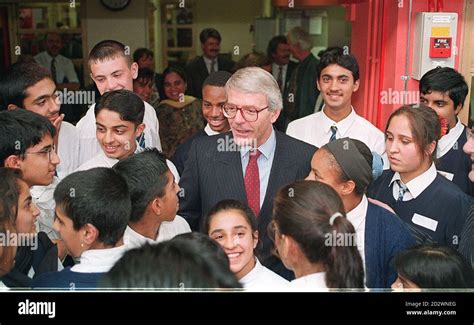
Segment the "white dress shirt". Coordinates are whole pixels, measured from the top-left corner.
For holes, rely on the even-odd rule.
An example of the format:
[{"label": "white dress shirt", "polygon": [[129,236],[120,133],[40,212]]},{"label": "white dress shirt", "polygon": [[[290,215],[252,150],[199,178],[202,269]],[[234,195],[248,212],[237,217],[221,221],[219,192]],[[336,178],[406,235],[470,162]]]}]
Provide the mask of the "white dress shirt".
[{"label": "white dress shirt", "polygon": [[[402,201],[406,201],[417,198],[435,179],[437,175],[437,171],[433,162],[429,169],[420,175],[405,184],[408,189],[405,193],[403,197]],[[401,180],[400,174],[396,171],[390,182],[389,186],[393,186],[392,190],[393,196],[397,201],[399,194],[399,186],[397,180]]]},{"label": "white dress shirt", "polygon": [[288,66],[288,64],[284,65],[279,65],[275,63],[272,63],[272,74],[275,80],[278,81],[278,77],[280,66],[282,69],[282,83],[281,83],[283,90],[286,83],[286,77]]},{"label": "white dress shirt", "polygon": [[337,126],[336,139],[347,137],[358,140],[366,144],[371,150],[376,152],[382,156],[385,151],[385,140],[384,133],[377,128],[368,121],[357,114],[353,108],[351,112],[346,118],[338,122],[333,121],[324,113],[325,107],[320,111],[296,120],[289,124],[286,133],[291,136],[298,139],[313,145],[319,148],[328,143],[332,134],[331,130],[331,126]]},{"label": "white dress shirt", "polygon": [[[120,160],[113,158],[107,157],[105,153],[101,150],[97,155],[88,161],[83,164],[78,168],[74,171],[82,171],[91,169],[97,167],[106,167],[111,168]],[[179,184],[180,176],[174,164],[170,160],[166,159],[166,162],[168,167],[175,178],[175,182]],[[137,149],[134,153],[138,153],[143,150],[137,144]]]},{"label": "white dress shirt", "polygon": [[288,281],[272,271],[262,265],[256,257],[256,263],[254,268],[246,275],[239,280],[245,290],[249,291],[282,291],[287,290],[289,283]]},{"label": "white dress shirt", "polygon": [[358,250],[361,256],[363,264],[364,272],[365,275],[365,230],[366,218],[368,207],[368,200],[366,196],[367,195],[363,195],[361,202],[353,209],[346,214],[347,218],[352,224],[356,232]]},{"label": "white dress shirt", "polygon": [[[83,164],[98,154],[102,150],[96,138],[96,123],[94,111],[95,104],[92,104],[83,118],[77,123],[76,127],[79,133],[80,143],[80,164]],[[155,110],[151,105],[145,102],[145,111],[143,123],[145,124],[144,137],[146,147],[156,147],[161,151],[162,149],[159,134],[159,124]]]},{"label": "white dress shirt", "polygon": [[[77,75],[74,68],[73,62],[68,58],[60,54],[58,54],[55,58],[56,76],[55,76],[58,83],[65,83],[65,77],[67,78],[67,82],[74,83],[79,83]],[[50,71],[51,67],[51,63],[53,58],[45,51],[40,53],[34,57],[35,61],[40,65],[46,68]]]},{"label": "white dress shirt", "polygon": [[173,221],[169,222],[162,222],[159,229],[158,235],[155,240],[148,238],[137,232],[127,225],[124,235],[124,244],[130,249],[139,247],[147,243],[150,244],[156,244],[163,241],[169,240],[180,234],[191,232],[189,225],[185,219],[178,215],[177,215]]},{"label": "white dress shirt", "polygon": [[[442,157],[453,148],[453,147],[459,138],[463,133],[465,129],[464,126],[459,119],[458,120],[455,126],[445,135],[438,141],[437,150],[437,158],[441,158]],[[462,150],[462,148],[458,148],[458,150]]]},{"label": "white dress shirt", "polygon": [[126,245],[122,245],[117,247],[105,249],[91,249],[83,252],[79,260],[79,264],[74,265],[70,270],[74,272],[85,273],[104,273],[108,272],[123,255],[127,249]]},{"label": "white dress shirt", "polygon": [[[203,55],[203,57],[207,70],[209,74],[211,73],[211,69],[213,60],[212,60]],[[215,71],[219,71],[218,65],[218,61],[217,56],[214,60],[215,60]]]},{"label": "white dress shirt", "polygon": [[55,216],[55,203],[53,194],[56,187],[60,180],[55,176],[51,184],[47,186],[34,186],[30,188],[30,194],[31,194],[33,203],[35,204],[40,211],[40,214],[36,220],[36,228],[38,232],[42,231],[46,233],[51,240],[60,239],[59,233],[58,233],[53,229],[53,225]]},{"label": "white dress shirt", "polygon": [[205,133],[209,136],[216,135],[220,133],[213,130],[212,129],[209,124],[210,123],[207,123],[204,129]]},{"label": "white dress shirt", "polygon": [[328,291],[328,287],[327,287],[325,279],[326,273],[324,272],[318,272],[301,277],[291,281],[289,287],[291,291],[310,291],[314,292],[319,291]]},{"label": "white dress shirt", "polygon": [[75,126],[65,121],[63,121],[60,128],[58,140],[58,146],[57,150],[60,162],[56,169],[57,173],[59,179],[62,179],[68,175],[73,172],[79,167],[80,159],[79,154],[80,150],[79,145],[80,147],[79,133]]}]

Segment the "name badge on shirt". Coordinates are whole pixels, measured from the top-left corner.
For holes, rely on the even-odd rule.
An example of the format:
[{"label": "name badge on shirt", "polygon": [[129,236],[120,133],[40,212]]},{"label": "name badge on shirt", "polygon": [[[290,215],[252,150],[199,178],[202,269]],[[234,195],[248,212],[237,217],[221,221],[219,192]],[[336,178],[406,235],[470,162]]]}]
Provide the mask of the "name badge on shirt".
[{"label": "name badge on shirt", "polygon": [[413,216],[412,221],[413,223],[423,227],[429,229],[433,231],[436,231],[438,223],[439,222],[435,220],[421,215],[416,213]]},{"label": "name badge on shirt", "polygon": [[454,176],[454,174],[443,171],[439,171],[438,169],[438,173],[446,178],[450,181],[452,181]]}]

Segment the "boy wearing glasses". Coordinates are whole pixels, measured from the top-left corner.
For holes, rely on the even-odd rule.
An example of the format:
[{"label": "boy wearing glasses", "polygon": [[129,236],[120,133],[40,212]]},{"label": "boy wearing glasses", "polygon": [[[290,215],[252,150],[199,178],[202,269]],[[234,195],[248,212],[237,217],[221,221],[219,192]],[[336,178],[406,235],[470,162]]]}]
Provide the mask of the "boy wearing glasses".
[{"label": "boy wearing glasses", "polygon": [[38,232],[45,232],[49,238],[58,244],[59,257],[63,258],[66,253],[58,234],[53,229],[54,213],[55,205],[52,195],[57,184],[56,169],[61,160],[56,153],[53,140],[57,132],[55,128],[47,118],[36,113],[21,109],[0,112],[0,167],[6,167],[20,169],[22,176],[22,180],[26,182],[30,190],[33,202],[40,210],[37,228]]},{"label": "boy wearing glasses", "polygon": [[49,71],[36,63],[19,62],[11,66],[10,68],[0,80],[0,110],[7,110],[22,108],[39,114],[47,118],[53,124],[56,129],[56,135],[53,139],[61,162],[57,167],[57,176],[61,179],[74,171],[79,165],[79,136],[75,127],[71,124],[63,120],[64,115],[60,113],[60,103],[56,93],[56,86]]},{"label": "boy wearing glasses", "polygon": [[474,188],[468,177],[472,163],[468,156],[462,150],[467,141],[466,130],[466,126],[461,123],[457,116],[463,107],[464,102],[468,92],[468,86],[464,78],[460,73],[453,69],[448,67],[438,67],[427,72],[421,79],[419,84],[420,98],[420,102],[430,107],[436,111],[440,117],[446,120],[448,125],[448,132],[438,141],[437,156],[438,160],[437,169],[446,177],[458,186],[465,193],[472,196],[474,193]]},{"label": "boy wearing glasses", "polygon": [[205,216],[214,205],[224,199],[235,199],[249,205],[258,220],[258,230],[261,235],[261,245],[258,249],[264,265],[283,276],[290,279],[294,276],[286,269],[280,261],[271,255],[272,243],[267,234],[267,227],[270,222],[273,198],[279,188],[298,179],[302,179],[309,173],[311,158],[316,148],[274,130],[272,125],[277,119],[282,108],[282,97],[277,83],[271,74],[258,67],[249,67],[236,71],[226,83],[227,102],[224,106],[224,113],[230,124],[231,132],[196,139],[192,144],[180,183],[182,189],[179,214],[186,218],[192,229],[197,230],[201,223],[201,216]]}]

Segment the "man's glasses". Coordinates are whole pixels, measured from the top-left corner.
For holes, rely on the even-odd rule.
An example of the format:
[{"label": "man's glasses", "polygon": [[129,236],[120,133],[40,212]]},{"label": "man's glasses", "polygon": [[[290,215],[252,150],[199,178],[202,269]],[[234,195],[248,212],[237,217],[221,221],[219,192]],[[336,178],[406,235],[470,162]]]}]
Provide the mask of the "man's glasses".
[{"label": "man's glasses", "polygon": [[25,152],[24,155],[29,154],[33,154],[48,155],[48,157],[49,161],[52,161],[53,153],[53,152],[57,152],[54,150],[56,149],[54,145],[52,146],[51,146],[36,152]]},{"label": "man's glasses", "polygon": [[227,103],[223,105],[223,112],[225,117],[228,118],[234,118],[239,110],[240,110],[243,117],[245,121],[250,122],[255,122],[258,118],[258,113],[264,110],[269,108],[269,106],[259,109],[253,106],[243,106],[239,108],[237,105],[229,104]]}]

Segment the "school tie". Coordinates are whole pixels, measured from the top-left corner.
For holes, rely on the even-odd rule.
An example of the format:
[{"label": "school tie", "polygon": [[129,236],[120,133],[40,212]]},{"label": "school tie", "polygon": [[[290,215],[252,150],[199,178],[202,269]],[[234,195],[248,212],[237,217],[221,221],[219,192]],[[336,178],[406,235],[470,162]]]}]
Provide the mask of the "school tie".
[{"label": "school tie", "polygon": [[255,151],[249,151],[249,161],[245,173],[244,181],[248,204],[250,208],[254,213],[256,217],[259,215],[260,209],[260,186],[259,171],[257,162],[258,158],[262,153],[259,150]]},{"label": "school tie", "polygon": [[211,74],[215,72],[216,72],[216,60],[214,60],[216,59],[212,60],[211,64],[210,73]]},{"label": "school tie", "polygon": [[143,132],[140,137],[138,139],[138,143],[141,148],[144,149],[146,148],[145,138]]},{"label": "school tie", "polygon": [[332,133],[330,137],[329,142],[331,142],[335,140],[336,140],[336,135],[338,128],[337,130],[337,126],[331,126],[330,128]]},{"label": "school tie", "polygon": [[51,64],[50,71],[52,76],[55,83],[57,84],[56,67],[55,63],[55,58],[53,58],[51,62]]},{"label": "school tie", "polygon": [[403,198],[406,192],[410,192],[409,191],[406,185],[401,182],[401,180],[397,180],[396,182],[397,182],[399,188],[399,192],[397,200],[397,202],[402,202],[403,200]]},{"label": "school tie", "polygon": [[282,92],[283,90],[283,68],[280,64],[279,67],[278,65],[279,69],[277,78],[277,82],[279,87]]}]

